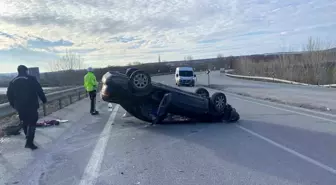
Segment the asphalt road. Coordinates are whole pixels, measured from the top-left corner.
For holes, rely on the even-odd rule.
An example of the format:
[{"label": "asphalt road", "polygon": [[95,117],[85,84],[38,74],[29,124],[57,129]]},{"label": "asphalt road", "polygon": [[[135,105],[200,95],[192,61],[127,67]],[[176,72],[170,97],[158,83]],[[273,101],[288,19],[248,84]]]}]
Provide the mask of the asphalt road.
[{"label": "asphalt road", "polygon": [[[250,96],[259,98],[264,99],[269,99],[275,101],[280,101],[289,104],[303,107],[311,109],[322,110],[336,115],[336,88],[328,88],[312,86],[294,85],[288,84],[272,83],[240,79],[228,77],[223,74],[222,75],[217,71],[213,71],[210,76],[210,83],[221,86],[225,91],[229,92],[247,94]],[[208,84],[207,75],[203,73],[204,74],[199,74],[199,82],[203,84]]]},{"label": "asphalt road", "polygon": [[[152,127],[134,118],[121,119],[124,110],[117,105],[113,105],[113,111],[109,111],[106,102],[97,102],[101,115],[93,116],[88,114],[88,100],[83,100],[56,113],[51,117],[60,117],[70,121],[57,127],[39,129],[37,135],[37,142],[41,149],[33,152],[23,148],[24,143],[23,136],[15,136],[1,141],[0,147],[0,184],[45,185],[92,185],[130,185],[135,184],[152,185],[226,185],[230,184],[244,185],[313,184],[333,185],[336,181],[336,119],[331,115],[315,113],[305,110],[254,99],[239,96],[232,94],[227,94],[229,103],[235,107],[241,115],[241,121],[236,124],[214,123],[194,123],[159,125]],[[153,80],[173,85],[173,75],[156,77]],[[189,87],[181,87],[186,90],[191,91],[196,89]]]}]

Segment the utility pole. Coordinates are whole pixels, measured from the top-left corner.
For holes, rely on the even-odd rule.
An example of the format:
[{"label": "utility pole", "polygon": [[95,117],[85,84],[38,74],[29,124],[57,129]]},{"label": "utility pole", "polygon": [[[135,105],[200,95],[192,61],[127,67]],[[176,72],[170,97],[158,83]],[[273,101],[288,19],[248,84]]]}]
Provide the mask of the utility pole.
[{"label": "utility pole", "polygon": [[158,63],[160,63],[161,62],[160,55],[158,57]]}]

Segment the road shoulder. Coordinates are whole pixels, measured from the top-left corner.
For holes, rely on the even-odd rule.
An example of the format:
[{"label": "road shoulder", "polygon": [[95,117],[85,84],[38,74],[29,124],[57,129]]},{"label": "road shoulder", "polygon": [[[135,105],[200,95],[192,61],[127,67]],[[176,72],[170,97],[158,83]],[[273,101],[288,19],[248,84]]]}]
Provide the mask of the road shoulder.
[{"label": "road shoulder", "polygon": [[[0,184],[4,184],[15,174],[24,168],[36,158],[38,153],[42,151],[46,150],[56,141],[71,127],[77,124],[80,124],[79,121],[84,114],[89,114],[89,107],[88,99],[86,98],[79,101],[55,112],[45,117],[40,118],[39,121],[60,119],[63,120],[68,120],[68,122],[59,124],[61,125],[39,128],[38,127],[36,131],[35,142],[39,148],[38,150],[34,151],[24,148],[25,141],[25,137],[23,132],[19,135],[0,138],[0,146],[1,144],[0,153]],[[97,107],[102,106],[102,102],[97,102]]]}]

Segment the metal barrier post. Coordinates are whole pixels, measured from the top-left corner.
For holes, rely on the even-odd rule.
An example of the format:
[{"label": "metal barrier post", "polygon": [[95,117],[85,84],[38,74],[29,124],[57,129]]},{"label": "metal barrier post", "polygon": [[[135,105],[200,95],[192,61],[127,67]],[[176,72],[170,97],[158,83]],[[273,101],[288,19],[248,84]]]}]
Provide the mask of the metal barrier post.
[{"label": "metal barrier post", "polygon": [[59,101],[59,109],[62,109],[62,99],[57,100]]}]

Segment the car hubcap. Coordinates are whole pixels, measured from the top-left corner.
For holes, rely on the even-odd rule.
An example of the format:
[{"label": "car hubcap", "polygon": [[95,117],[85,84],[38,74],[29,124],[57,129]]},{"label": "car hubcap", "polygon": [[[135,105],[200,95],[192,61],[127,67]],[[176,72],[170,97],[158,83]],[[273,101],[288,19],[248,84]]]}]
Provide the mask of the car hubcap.
[{"label": "car hubcap", "polygon": [[148,77],[146,75],[142,74],[137,74],[135,77],[133,82],[136,87],[139,88],[145,88],[148,84]]},{"label": "car hubcap", "polygon": [[223,96],[219,96],[216,100],[215,103],[218,110],[222,110],[224,108],[225,104],[225,98]]}]

